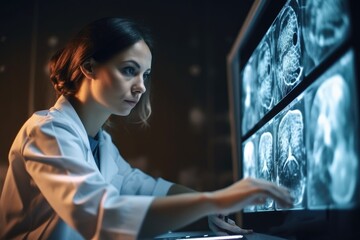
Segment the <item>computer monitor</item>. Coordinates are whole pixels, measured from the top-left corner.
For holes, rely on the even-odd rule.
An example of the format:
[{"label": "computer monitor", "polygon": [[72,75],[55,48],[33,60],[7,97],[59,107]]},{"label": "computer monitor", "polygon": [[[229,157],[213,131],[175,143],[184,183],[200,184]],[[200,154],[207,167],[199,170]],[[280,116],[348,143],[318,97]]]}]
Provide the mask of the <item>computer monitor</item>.
[{"label": "computer monitor", "polygon": [[355,26],[360,19],[356,1],[344,0],[256,0],[228,56],[228,82],[234,170],[236,179],[247,177],[261,178],[289,188],[294,199],[294,206],[290,209],[283,209],[269,198],[263,205],[246,207],[240,214],[244,226],[266,233],[294,239],[356,239],[360,237],[360,148],[359,67],[359,35]]}]

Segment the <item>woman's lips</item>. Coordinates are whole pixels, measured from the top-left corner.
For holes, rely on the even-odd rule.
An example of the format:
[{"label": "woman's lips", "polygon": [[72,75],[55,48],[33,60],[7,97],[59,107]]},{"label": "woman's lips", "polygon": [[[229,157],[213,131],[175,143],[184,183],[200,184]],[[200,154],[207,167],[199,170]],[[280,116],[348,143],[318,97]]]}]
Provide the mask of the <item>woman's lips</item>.
[{"label": "woman's lips", "polygon": [[134,107],[137,103],[137,101],[130,100],[126,100],[124,101],[130,105],[130,106]]}]

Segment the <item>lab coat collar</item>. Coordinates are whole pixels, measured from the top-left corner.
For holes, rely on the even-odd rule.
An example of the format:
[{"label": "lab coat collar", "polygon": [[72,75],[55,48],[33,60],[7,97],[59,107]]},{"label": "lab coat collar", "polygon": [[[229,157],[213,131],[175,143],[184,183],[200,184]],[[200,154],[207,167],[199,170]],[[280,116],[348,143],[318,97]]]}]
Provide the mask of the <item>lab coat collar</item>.
[{"label": "lab coat collar", "polygon": [[[115,160],[110,152],[112,150],[108,148],[112,145],[112,141],[109,135],[103,133],[103,130],[99,130],[99,139],[100,161],[100,171],[107,182],[111,182],[112,178],[118,171],[118,167],[116,164]],[[69,119],[73,121],[75,126],[77,126],[77,131],[82,141],[85,145],[88,151],[91,153],[91,148],[89,142],[87,133],[84,126],[77,113],[69,101],[64,96],[60,96],[55,104],[53,108],[61,112]],[[90,161],[93,166],[98,169],[94,160],[92,154],[91,155],[91,160],[86,158],[86,161]]]},{"label": "lab coat collar", "polygon": [[52,109],[56,109],[57,110],[63,114],[69,119],[73,121],[75,126],[77,126],[77,128],[76,129],[80,136],[82,141],[88,143],[86,146],[91,152],[90,144],[88,138],[87,133],[83,124],[77,113],[71,104],[67,99],[65,96],[61,95],[56,102]]}]

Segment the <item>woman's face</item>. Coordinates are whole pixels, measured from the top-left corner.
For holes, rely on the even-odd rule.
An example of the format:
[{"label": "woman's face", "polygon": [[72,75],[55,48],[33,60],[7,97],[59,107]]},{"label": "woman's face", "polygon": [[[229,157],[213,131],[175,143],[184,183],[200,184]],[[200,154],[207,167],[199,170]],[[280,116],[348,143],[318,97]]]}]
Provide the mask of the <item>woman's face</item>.
[{"label": "woman's face", "polygon": [[94,100],[112,114],[123,116],[127,116],[139,101],[142,95],[146,91],[145,82],[150,78],[152,55],[150,50],[146,43],[142,40],[117,55],[107,62],[103,64],[99,64],[95,63],[94,69],[95,77],[92,81],[90,86]]}]

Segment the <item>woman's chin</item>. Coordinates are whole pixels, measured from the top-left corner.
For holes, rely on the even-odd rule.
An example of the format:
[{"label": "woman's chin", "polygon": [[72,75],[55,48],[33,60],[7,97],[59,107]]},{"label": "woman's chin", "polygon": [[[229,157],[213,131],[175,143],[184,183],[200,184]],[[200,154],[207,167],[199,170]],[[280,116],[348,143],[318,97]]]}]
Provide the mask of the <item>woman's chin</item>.
[{"label": "woman's chin", "polygon": [[112,114],[118,116],[122,116],[124,117],[130,115],[130,114],[132,110],[133,109],[126,109],[128,110],[114,111],[113,110]]}]

